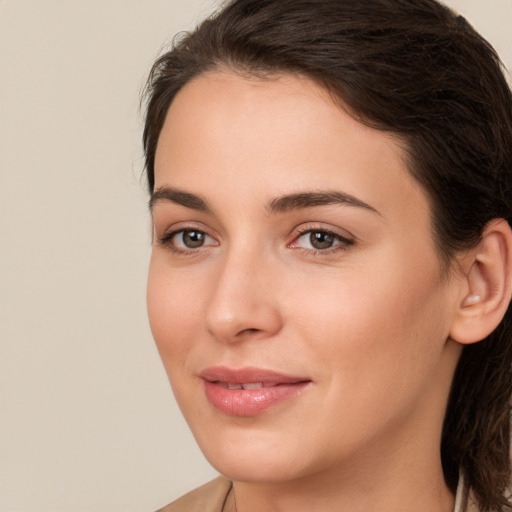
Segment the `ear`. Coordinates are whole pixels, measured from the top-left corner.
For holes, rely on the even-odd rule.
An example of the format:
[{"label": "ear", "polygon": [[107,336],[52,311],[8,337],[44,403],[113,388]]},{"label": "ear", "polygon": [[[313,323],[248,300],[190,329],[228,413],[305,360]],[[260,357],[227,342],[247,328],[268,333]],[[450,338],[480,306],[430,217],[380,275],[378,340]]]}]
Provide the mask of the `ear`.
[{"label": "ear", "polygon": [[464,281],[459,298],[459,303],[455,314],[450,333],[450,338],[462,344],[468,344],[480,341],[488,336],[499,325],[507,310],[512,294],[512,232],[508,223],[503,219],[494,219],[484,229],[481,240],[477,247],[469,251],[463,260],[464,276]]}]

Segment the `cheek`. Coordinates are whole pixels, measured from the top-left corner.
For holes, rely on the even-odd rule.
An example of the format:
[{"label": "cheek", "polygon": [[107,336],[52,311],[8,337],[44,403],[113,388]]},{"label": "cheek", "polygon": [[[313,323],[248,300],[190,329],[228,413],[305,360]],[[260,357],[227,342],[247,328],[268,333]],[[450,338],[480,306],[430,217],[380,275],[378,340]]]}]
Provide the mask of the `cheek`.
[{"label": "cheek", "polygon": [[322,356],[322,363],[331,366],[333,378],[349,378],[364,388],[377,388],[391,382],[415,381],[427,376],[429,366],[433,368],[442,352],[449,330],[449,315],[446,306],[446,289],[439,279],[439,272],[436,257],[428,258],[404,259],[395,253],[389,257],[373,258],[373,265],[362,266],[360,273],[354,267],[335,279],[326,280],[319,286],[307,281],[301,295],[307,307],[307,315],[303,315],[298,322],[297,331],[305,333],[312,347],[314,356]]},{"label": "cheek", "polygon": [[153,256],[149,268],[147,291],[147,302],[149,322],[153,336],[163,362],[169,373],[171,363],[176,366],[182,363],[187,351],[190,347],[190,342],[194,337],[194,332],[201,326],[200,315],[200,297],[193,293],[195,285],[187,280],[185,275],[179,271],[170,270],[161,257]]},{"label": "cheek", "polygon": [[[441,379],[439,363],[441,359],[447,334],[446,323],[438,303],[443,300],[443,289],[434,283],[435,273],[424,272],[422,276],[411,281],[411,276],[403,266],[398,273],[383,279],[372,273],[367,273],[365,279],[357,280],[346,279],[331,288],[323,287],[323,293],[310,293],[306,295],[308,316],[297,323],[297,336],[305,342],[307,358],[311,368],[318,369],[317,382],[320,389],[325,390],[322,400],[326,406],[317,410],[318,429],[323,429],[320,438],[326,438],[324,449],[327,454],[337,448],[350,451],[352,446],[358,446],[359,440],[372,438],[377,432],[392,432],[406,421],[428,407]],[[333,441],[331,431],[344,433]]]}]

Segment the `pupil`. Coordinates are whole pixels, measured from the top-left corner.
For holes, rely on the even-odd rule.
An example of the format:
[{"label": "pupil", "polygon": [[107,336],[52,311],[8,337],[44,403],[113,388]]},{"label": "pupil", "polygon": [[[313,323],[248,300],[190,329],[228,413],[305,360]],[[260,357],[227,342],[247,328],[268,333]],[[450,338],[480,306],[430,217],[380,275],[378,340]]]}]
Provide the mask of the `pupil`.
[{"label": "pupil", "polygon": [[310,242],[313,247],[317,249],[326,249],[331,247],[334,241],[334,236],[328,233],[324,232],[313,232],[310,236]]},{"label": "pupil", "polygon": [[189,248],[194,248],[201,247],[204,242],[204,233],[197,231],[186,231],[183,235],[183,241],[185,245]]}]

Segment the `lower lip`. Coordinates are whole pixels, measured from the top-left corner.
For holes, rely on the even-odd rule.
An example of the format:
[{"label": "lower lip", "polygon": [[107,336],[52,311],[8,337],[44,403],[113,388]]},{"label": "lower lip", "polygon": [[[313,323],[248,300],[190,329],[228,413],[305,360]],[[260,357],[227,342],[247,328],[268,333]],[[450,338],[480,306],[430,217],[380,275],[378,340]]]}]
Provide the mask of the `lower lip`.
[{"label": "lower lip", "polygon": [[270,387],[266,387],[255,389],[241,389],[231,390],[221,386],[214,382],[204,381],[206,396],[210,403],[218,410],[226,415],[237,416],[255,416],[265,411],[275,405],[300,394],[309,383],[309,382],[288,383]]}]

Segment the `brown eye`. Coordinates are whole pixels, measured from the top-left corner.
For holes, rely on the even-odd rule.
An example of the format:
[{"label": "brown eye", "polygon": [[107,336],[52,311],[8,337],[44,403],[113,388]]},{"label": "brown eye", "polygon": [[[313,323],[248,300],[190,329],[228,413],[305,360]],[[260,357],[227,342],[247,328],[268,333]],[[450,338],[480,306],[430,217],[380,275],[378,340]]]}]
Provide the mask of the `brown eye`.
[{"label": "brown eye", "polygon": [[328,230],[318,229],[306,229],[300,234],[290,246],[293,248],[300,248],[312,252],[325,252],[326,254],[332,251],[345,249],[354,244],[353,240]]},{"label": "brown eye", "polygon": [[331,248],[335,244],[336,237],[331,233],[323,231],[312,231],[309,236],[309,240],[312,247],[318,250]]},{"label": "brown eye", "polygon": [[204,232],[196,230],[185,230],[180,232],[175,235],[175,241],[176,245],[184,247],[190,249],[195,249],[203,246],[205,243],[207,235]]},{"label": "brown eye", "polygon": [[203,231],[195,228],[191,228],[189,229],[181,229],[163,235],[157,242],[162,246],[164,246],[174,253],[184,255],[188,254],[191,255],[196,253],[200,250],[220,245],[214,238]]}]

